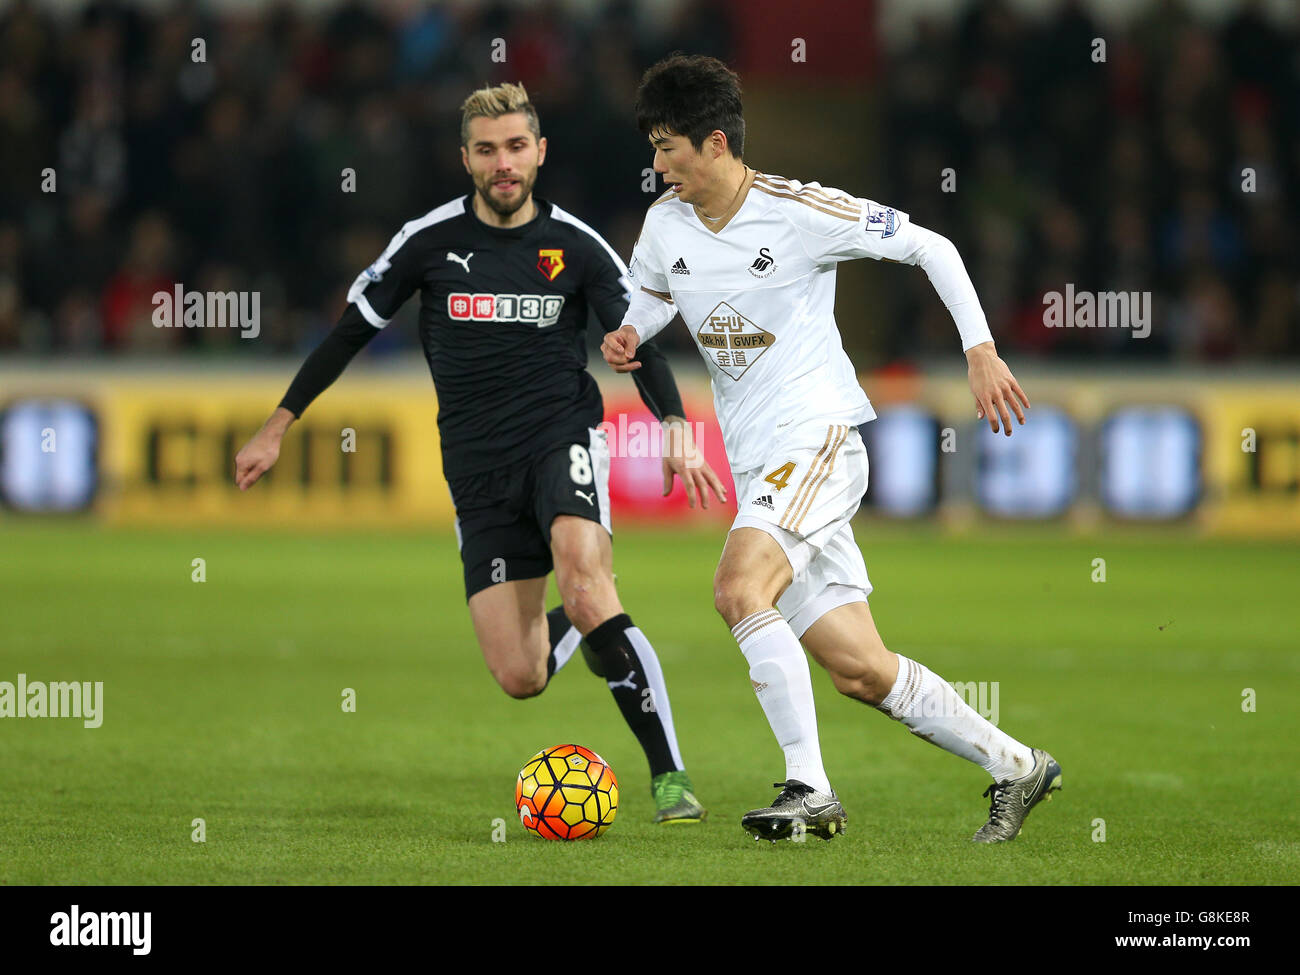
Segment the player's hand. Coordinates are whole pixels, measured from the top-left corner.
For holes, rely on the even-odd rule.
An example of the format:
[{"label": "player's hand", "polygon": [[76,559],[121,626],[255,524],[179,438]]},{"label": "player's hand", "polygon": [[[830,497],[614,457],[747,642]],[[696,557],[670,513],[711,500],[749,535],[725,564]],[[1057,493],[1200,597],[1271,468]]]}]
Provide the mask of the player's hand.
[{"label": "player's hand", "polygon": [[279,407],[263,427],[237,454],[235,460],[235,481],[241,491],[245,491],[260,479],[263,474],[273,466],[278,459],[282,437],[289,424],[295,419],[289,410]]},{"label": "player's hand", "polygon": [[605,334],[601,349],[605,361],[617,372],[624,373],[639,369],[643,364],[634,360],[639,342],[639,337],[634,327],[630,325],[624,325],[616,330]]},{"label": "player's hand", "polygon": [[1007,436],[1013,434],[1008,407],[1022,426],[1025,422],[1024,410],[1030,409],[1029,400],[1004,362],[997,355],[993,342],[987,342],[973,347],[967,351],[969,383],[975,398],[977,419],[987,419],[993,434],[999,432],[999,416],[1002,428]]},{"label": "player's hand", "polygon": [[709,491],[723,504],[727,501],[726,489],[720,479],[705,459],[694,439],[690,426],[683,417],[665,417],[663,423],[663,458],[664,486],[663,495],[667,496],[672,490],[674,476],[680,477],[685,489],[690,507],[694,508],[698,497],[702,508],[707,509]]}]

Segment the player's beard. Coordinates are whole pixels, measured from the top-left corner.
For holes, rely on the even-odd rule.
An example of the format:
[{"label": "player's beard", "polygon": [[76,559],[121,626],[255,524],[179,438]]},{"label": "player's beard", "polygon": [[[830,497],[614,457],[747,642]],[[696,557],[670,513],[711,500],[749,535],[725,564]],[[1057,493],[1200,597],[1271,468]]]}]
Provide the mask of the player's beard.
[{"label": "player's beard", "polygon": [[536,179],[536,170],[529,174],[516,174],[514,178],[518,179],[519,191],[512,200],[506,201],[493,196],[493,184],[498,177],[494,174],[476,183],[476,189],[480,197],[491,210],[502,217],[509,217],[519,210],[529,198]]}]

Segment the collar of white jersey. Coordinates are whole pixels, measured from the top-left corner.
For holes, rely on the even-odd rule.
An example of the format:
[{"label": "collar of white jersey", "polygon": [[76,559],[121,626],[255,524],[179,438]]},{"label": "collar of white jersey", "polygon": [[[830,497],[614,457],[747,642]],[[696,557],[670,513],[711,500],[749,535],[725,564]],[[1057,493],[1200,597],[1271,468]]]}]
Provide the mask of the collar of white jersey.
[{"label": "collar of white jersey", "polygon": [[724,213],[716,218],[708,217],[696,206],[692,205],[692,209],[702,225],[715,234],[720,232],[732,219],[744,204],[757,172],[746,165],[744,178],[735,196]]}]

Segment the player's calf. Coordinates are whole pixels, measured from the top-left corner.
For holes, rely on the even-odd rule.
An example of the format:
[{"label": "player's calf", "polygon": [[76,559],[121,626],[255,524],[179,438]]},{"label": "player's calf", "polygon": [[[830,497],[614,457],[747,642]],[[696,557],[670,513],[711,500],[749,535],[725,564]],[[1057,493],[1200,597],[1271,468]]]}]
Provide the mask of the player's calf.
[{"label": "player's calf", "polygon": [[884,668],[870,661],[861,659],[846,660],[838,667],[827,669],[835,688],[843,695],[873,707],[878,707],[888,694],[894,679],[889,676]]},{"label": "player's calf", "polygon": [[817,662],[826,669],[838,691],[844,695],[877,708],[885,699],[896,682],[899,669],[899,657],[886,648],[875,627],[866,601],[855,601],[838,607],[820,617],[801,637],[801,642]]},{"label": "player's calf", "polygon": [[666,685],[654,647],[622,608],[613,582],[611,537],[600,523],[572,516],[558,516],[551,524],[551,545],[557,584],[564,602],[564,615],[581,634],[597,664],[592,669],[603,677],[630,730],[635,734],[645,753],[651,770],[657,822],[699,822],[706,814],[691,790],[677,744]]}]

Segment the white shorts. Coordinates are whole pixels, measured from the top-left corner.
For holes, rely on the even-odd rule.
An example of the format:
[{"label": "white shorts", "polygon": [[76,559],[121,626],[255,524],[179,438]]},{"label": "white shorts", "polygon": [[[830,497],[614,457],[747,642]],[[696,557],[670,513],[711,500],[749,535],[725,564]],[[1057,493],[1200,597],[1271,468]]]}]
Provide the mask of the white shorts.
[{"label": "white shorts", "polygon": [[776,605],[798,637],[829,610],[850,602],[865,601],[872,590],[863,558],[854,539],[850,523],[867,489],[869,467],[866,451],[855,425],[810,421],[780,431],[762,467],[734,474],[738,512],[731,528],[752,527],[768,533],[782,548],[790,562],[794,579]]}]

